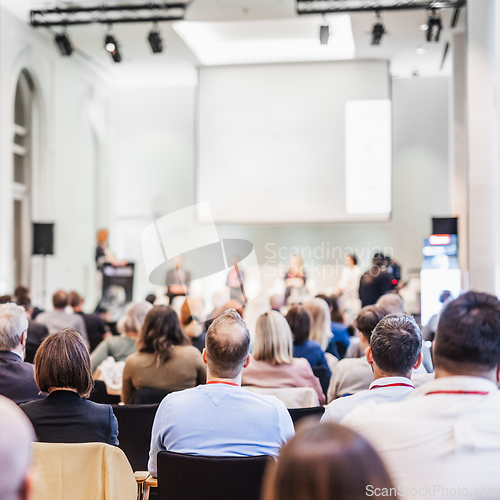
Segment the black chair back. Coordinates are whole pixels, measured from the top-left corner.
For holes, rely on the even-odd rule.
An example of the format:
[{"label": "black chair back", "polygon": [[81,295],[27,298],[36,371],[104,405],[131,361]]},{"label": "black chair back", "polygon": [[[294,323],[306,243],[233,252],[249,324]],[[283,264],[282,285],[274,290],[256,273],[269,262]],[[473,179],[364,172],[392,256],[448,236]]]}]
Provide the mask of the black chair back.
[{"label": "black chair back", "polygon": [[89,399],[94,402],[102,404],[120,404],[120,396],[116,395],[108,394],[105,382],[97,379],[94,383],[94,387],[90,395]]},{"label": "black chair back", "polygon": [[113,411],[118,421],[119,435],[119,447],[126,455],[134,471],[147,471],[152,428],[154,419],[159,405],[155,404],[152,405],[112,405]]},{"label": "black chair back", "polygon": [[241,457],[212,457],[180,454],[166,451],[158,453],[157,470],[159,500],[259,500],[264,472],[267,464],[274,459],[269,456]]},{"label": "black chair back", "polygon": [[313,372],[315,376],[319,379],[323,392],[326,397],[331,377],[331,372],[326,367],[322,366],[319,367],[317,367],[313,368]]},{"label": "black chair back", "polygon": [[296,427],[297,422],[304,418],[313,417],[319,420],[324,413],[325,409],[322,405],[317,407],[303,408],[288,409],[289,412],[295,427]]},{"label": "black chair back", "polygon": [[134,393],[130,402],[132,404],[140,405],[144,405],[159,404],[171,391],[167,390],[147,387],[141,387]]}]

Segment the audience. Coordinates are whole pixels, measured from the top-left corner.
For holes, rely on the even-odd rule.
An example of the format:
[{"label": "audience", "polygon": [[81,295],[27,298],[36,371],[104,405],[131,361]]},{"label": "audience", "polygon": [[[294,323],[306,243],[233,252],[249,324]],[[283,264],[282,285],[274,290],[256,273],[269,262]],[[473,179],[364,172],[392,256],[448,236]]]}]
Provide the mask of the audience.
[{"label": "audience", "polygon": [[129,356],[126,360],[123,373],[122,402],[127,403],[131,402],[135,392],[142,387],[164,390],[170,392],[186,389],[206,382],[206,370],[199,350],[192,346],[190,341],[183,333],[177,316],[174,310],[168,306],[154,306],[147,314],[137,340],[137,352]]},{"label": "audience", "polygon": [[84,321],[80,315],[66,313],[65,309],[68,305],[68,295],[63,290],[58,290],[53,295],[52,300],[54,310],[49,312],[42,312],[37,317],[37,322],[46,326],[50,334],[66,329],[75,330],[80,333],[86,342],[88,343],[88,337]]},{"label": "audience", "polygon": [[35,382],[33,365],[24,362],[23,354],[27,341],[28,319],[24,308],[12,303],[0,304],[0,395],[7,397],[18,404],[29,401],[43,398]]},{"label": "audience", "polygon": [[[368,403],[356,409],[343,421],[366,436],[378,450],[389,469],[395,482],[409,487],[424,488],[429,485],[436,485],[433,496],[451,496],[452,488],[456,495],[472,497],[486,496],[484,492],[489,492],[491,497],[498,496],[498,462],[500,458],[500,429],[498,422],[500,407],[500,395],[498,388],[500,381],[500,302],[497,297],[484,293],[468,292],[448,304],[441,313],[433,348],[436,379],[419,387],[405,401],[380,405]],[[456,487],[460,487],[461,493],[457,493]]]},{"label": "audience", "polygon": [[329,421],[340,422],[348,413],[361,404],[368,401],[373,401],[379,403],[403,400],[411,394],[415,388],[411,381],[412,370],[419,367],[423,357],[421,353],[422,340],[419,328],[412,317],[401,314],[390,314],[381,319],[374,329],[370,338],[370,345],[366,350],[366,358],[373,371],[374,381],[370,384],[369,389],[346,397],[336,399],[327,406],[322,421]]},{"label": "audience", "polygon": [[80,334],[75,331],[66,329],[52,334],[43,341],[35,357],[35,379],[40,391],[49,395],[46,399],[22,404],[21,408],[33,424],[38,441],[43,442],[68,443],[101,442],[118,446],[118,424],[110,405],[102,405],[87,400],[93,387],[88,349]]},{"label": "audience", "polygon": [[385,258],[381,253],[377,253],[373,256],[372,267],[361,276],[359,287],[359,299],[360,297],[362,307],[375,304],[380,297],[394,288],[393,280],[393,276],[385,270],[384,265]]},{"label": "audience", "polygon": [[190,340],[193,346],[202,352],[205,346],[205,334],[204,327],[205,323],[204,304],[203,299],[200,297],[193,296],[186,299],[181,307],[180,318],[181,326],[185,334]]},{"label": "audience", "polygon": [[89,349],[91,353],[103,339],[106,332],[106,324],[102,318],[97,314],[87,314],[83,312],[83,307],[84,299],[77,292],[73,291],[69,294],[68,302],[75,314],[81,316],[84,322],[89,342]]},{"label": "audience", "polygon": [[315,376],[309,363],[306,359],[293,357],[293,346],[292,333],[286,320],[281,313],[274,311],[269,311],[259,317],[256,324],[255,339],[251,359],[247,367],[243,370],[242,379],[242,385],[271,388],[290,387],[312,387],[318,395],[319,400],[322,405],[325,399],[319,380]]},{"label": "audience", "polygon": [[34,437],[33,429],[28,419],[16,405],[7,399],[0,396],[0,500],[29,500],[32,496],[32,479],[30,474],[32,441]]},{"label": "audience", "polygon": [[148,469],[152,475],[156,477],[157,469],[157,455],[159,451],[166,450],[174,452],[213,456],[241,456],[268,455],[277,457],[282,446],[294,433],[293,423],[284,405],[275,397],[254,394],[241,388],[242,369],[250,363],[249,349],[250,345],[250,335],[246,324],[235,310],[229,310],[213,321],[207,332],[203,361],[207,364],[207,384],[168,395],[161,403],[154,420]]},{"label": "audience", "polygon": [[120,333],[120,336],[110,336],[103,340],[90,355],[92,373],[94,373],[101,363],[110,356],[117,362],[124,361],[127,357],[136,352],[136,340],[145,318],[147,314],[153,307],[149,302],[143,302],[139,303],[130,303],[126,308],[123,315],[117,323],[117,328]]},{"label": "audience", "polygon": [[344,324],[344,318],[339,305],[339,299],[332,295],[327,302],[330,306],[331,326],[331,330],[333,334],[337,350],[341,358],[345,357],[345,355],[350,343],[350,336],[348,331],[348,327]]},{"label": "audience", "polygon": [[[327,395],[329,402],[341,397],[354,394],[368,389],[374,379],[372,369],[365,355],[359,358],[345,358],[339,362],[332,375]],[[380,320],[388,314],[386,310],[377,306],[365,306],[356,317],[354,325],[358,332],[360,339],[360,348],[364,353],[370,344],[370,338],[374,329]]]},{"label": "audience", "polygon": [[335,339],[331,330],[330,310],[327,302],[320,298],[314,298],[313,300],[305,304],[304,306],[311,316],[311,328],[309,338],[319,343],[323,351],[327,352],[340,359],[337,349]]},{"label": "audience", "polygon": [[28,294],[16,295],[15,296],[16,304],[23,307],[25,309],[28,319],[28,330],[25,353],[25,361],[32,363],[37,350],[41,343],[49,334],[47,327],[31,319],[31,315],[34,309],[31,304],[31,301]]},{"label": "audience", "polygon": [[300,428],[295,436],[284,447],[276,463],[268,468],[263,489],[262,500],[365,500],[370,496],[398,496],[382,461],[370,444],[362,437],[348,428],[332,423],[316,425],[305,425]]},{"label": "audience", "polygon": [[327,369],[330,377],[331,373],[324,353],[319,344],[313,340],[309,340],[309,336],[311,320],[310,316],[307,310],[301,306],[293,306],[287,313],[286,318],[293,335],[293,358],[303,358],[307,359],[313,369],[323,367]]}]

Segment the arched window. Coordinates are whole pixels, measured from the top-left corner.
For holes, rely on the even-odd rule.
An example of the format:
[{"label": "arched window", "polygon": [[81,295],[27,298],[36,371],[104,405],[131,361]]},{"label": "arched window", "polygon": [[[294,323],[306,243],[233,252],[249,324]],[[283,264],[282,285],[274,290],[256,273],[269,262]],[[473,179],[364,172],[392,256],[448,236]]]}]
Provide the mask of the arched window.
[{"label": "arched window", "polygon": [[12,151],[13,156],[13,243],[14,279],[15,286],[22,284],[29,286],[31,269],[31,169],[32,133],[33,105],[33,84],[27,71],[23,70],[18,79],[15,95]]}]

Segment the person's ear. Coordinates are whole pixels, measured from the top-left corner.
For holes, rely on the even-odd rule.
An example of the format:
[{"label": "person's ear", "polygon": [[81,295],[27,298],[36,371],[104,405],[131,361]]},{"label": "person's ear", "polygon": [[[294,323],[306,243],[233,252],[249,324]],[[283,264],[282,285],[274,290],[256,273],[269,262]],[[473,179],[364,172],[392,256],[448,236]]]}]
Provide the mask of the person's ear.
[{"label": "person's ear", "polygon": [[21,340],[20,342],[22,347],[24,348],[26,347],[27,335],[27,330],[23,332],[21,336]]},{"label": "person's ear", "polygon": [[246,358],[245,362],[243,366],[243,368],[246,368],[249,364],[251,359],[251,355],[249,353]]},{"label": "person's ear", "polygon": [[373,365],[374,364],[374,360],[372,351],[370,345],[366,350],[366,358],[369,365]]},{"label": "person's ear", "polygon": [[207,364],[207,361],[206,348],[204,348],[202,354],[202,358],[204,363]]},{"label": "person's ear", "polygon": [[417,361],[413,367],[414,370],[418,369],[422,363],[423,361],[423,353],[421,353],[418,358]]}]

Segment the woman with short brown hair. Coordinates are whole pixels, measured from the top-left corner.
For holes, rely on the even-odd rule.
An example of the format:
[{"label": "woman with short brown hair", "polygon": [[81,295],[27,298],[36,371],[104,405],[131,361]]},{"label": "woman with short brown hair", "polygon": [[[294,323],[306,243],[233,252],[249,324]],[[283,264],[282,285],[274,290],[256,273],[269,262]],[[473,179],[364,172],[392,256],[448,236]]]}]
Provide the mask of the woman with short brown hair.
[{"label": "woman with short brown hair", "polygon": [[80,334],[72,330],[66,329],[50,335],[42,342],[34,358],[35,380],[41,392],[48,393],[48,397],[43,400],[26,403],[20,407],[32,422],[38,441],[65,443],[102,442],[118,446],[118,424],[110,405],[101,405],[88,400],[93,384],[88,349]]},{"label": "woman with short brown hair", "polygon": [[206,369],[199,350],[191,345],[190,341],[183,333],[176,313],[170,306],[154,306],[147,314],[136,342],[137,352],[127,358],[123,372],[122,399],[123,403],[131,403],[136,391],[141,388],[162,390],[166,393],[194,387],[206,382]]},{"label": "woman with short brown hair", "polygon": [[376,491],[385,496],[397,497],[397,490],[392,485],[387,471],[382,461],[373,448],[363,437],[346,427],[332,423],[311,424],[300,427],[297,433],[283,448],[276,464],[271,464],[264,483],[263,500],[366,500],[367,496],[373,496]]}]

